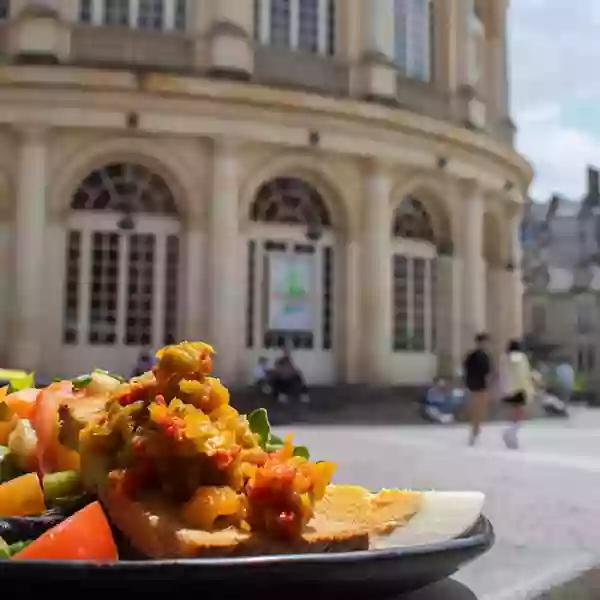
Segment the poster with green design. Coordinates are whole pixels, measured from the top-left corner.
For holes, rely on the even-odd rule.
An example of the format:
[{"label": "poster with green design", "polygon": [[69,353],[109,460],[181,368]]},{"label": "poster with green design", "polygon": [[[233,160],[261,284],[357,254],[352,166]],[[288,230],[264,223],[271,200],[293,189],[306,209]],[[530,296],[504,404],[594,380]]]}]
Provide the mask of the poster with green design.
[{"label": "poster with green design", "polygon": [[269,257],[269,329],[279,331],[313,331],[313,314],[312,297],[314,277],[315,259],[313,255],[292,255],[274,254]]}]

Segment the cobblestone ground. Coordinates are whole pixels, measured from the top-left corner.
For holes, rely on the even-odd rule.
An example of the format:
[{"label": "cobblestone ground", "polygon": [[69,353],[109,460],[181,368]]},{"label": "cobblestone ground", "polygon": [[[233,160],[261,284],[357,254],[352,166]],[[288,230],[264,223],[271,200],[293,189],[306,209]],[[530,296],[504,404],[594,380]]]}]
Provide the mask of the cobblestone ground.
[{"label": "cobblestone ground", "polygon": [[[337,480],[355,482],[372,488],[387,487],[432,488],[446,490],[482,490],[487,496],[485,511],[494,524],[498,541],[491,552],[459,573],[456,578],[471,589],[479,600],[516,600],[535,597],[538,593],[571,579],[600,561],[598,534],[600,530],[600,412],[580,408],[569,421],[546,420],[530,423],[522,430],[522,448],[518,451],[506,451],[501,440],[501,424],[489,425],[476,449],[466,447],[466,429],[461,426],[445,428],[427,426],[361,427],[306,426],[296,428],[296,440],[309,446],[314,457],[333,459],[339,462]],[[589,596],[576,595],[583,600]]]}]

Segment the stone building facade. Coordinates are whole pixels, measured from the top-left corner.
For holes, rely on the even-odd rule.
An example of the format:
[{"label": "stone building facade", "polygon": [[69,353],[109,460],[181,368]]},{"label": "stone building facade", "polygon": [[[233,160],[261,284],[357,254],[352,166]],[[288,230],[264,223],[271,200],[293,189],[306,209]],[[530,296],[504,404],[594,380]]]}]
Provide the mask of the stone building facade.
[{"label": "stone building facade", "polygon": [[489,330],[499,348],[507,337],[522,334],[521,284],[518,229],[532,169],[513,148],[506,73],[506,3],[499,0],[0,0],[0,200],[0,256],[5,274],[0,283],[0,351],[4,364],[35,369],[45,375],[73,375],[96,366],[127,373],[141,347],[156,347],[180,338],[210,340],[217,350],[216,371],[229,384],[243,383],[259,355],[274,356],[288,344],[310,383],[418,384],[455,367],[476,331]]},{"label": "stone building facade", "polygon": [[583,376],[588,385],[593,388],[600,382],[600,293],[600,195],[598,170],[590,168],[588,172],[588,190],[581,200],[571,200],[557,196],[547,203],[529,203],[525,212],[523,234],[524,278],[526,282],[524,298],[524,326],[528,337],[553,357],[567,359]]}]

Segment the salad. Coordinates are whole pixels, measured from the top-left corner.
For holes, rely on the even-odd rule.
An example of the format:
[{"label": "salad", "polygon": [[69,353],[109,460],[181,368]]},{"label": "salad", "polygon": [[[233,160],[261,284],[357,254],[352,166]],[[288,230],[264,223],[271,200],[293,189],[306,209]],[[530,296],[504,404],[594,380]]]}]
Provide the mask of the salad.
[{"label": "salad", "polygon": [[12,560],[86,560],[105,562],[125,558],[163,558],[361,550],[367,549],[373,536],[387,534],[407,523],[419,510],[423,498],[419,492],[384,490],[375,494],[357,486],[332,485],[335,463],[311,460],[308,448],[295,446],[291,436],[281,439],[273,434],[264,408],[245,416],[231,406],[228,390],[211,375],[213,350],[207,343],[185,342],[160,349],[154,369],[127,382],[100,369],[70,381],[57,381],[38,391],[26,377],[0,390],[0,558]]}]

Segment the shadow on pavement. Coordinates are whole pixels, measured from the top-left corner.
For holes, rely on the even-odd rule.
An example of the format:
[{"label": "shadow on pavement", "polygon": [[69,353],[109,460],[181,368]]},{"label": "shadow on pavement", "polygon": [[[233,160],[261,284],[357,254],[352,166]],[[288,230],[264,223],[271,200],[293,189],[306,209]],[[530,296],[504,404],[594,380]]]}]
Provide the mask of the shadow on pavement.
[{"label": "shadow on pavement", "polygon": [[389,600],[477,600],[477,596],[472,591],[462,584],[452,579],[449,579],[416,592],[396,597]]}]

